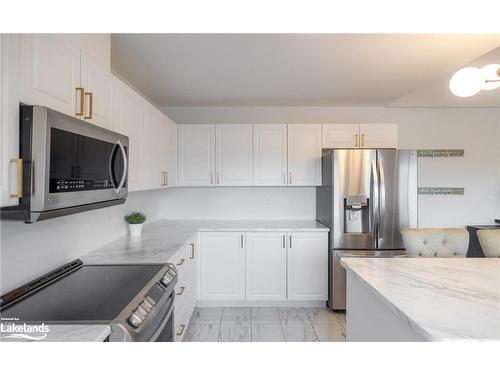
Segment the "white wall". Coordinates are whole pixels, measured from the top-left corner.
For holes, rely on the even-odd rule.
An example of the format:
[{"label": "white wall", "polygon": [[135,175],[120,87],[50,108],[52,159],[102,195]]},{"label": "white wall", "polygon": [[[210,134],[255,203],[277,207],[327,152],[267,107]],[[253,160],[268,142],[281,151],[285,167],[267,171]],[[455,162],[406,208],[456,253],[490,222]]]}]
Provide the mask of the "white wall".
[{"label": "white wall", "polygon": [[131,211],[138,210],[142,211],[148,216],[147,221],[153,221],[158,217],[156,203],[159,191],[131,192],[125,204],[58,218],[31,224],[27,224],[20,222],[1,222],[0,276],[0,289],[2,294],[51,270],[117,238],[127,233],[127,225],[123,217]]},{"label": "white wall", "polygon": [[158,200],[159,217],[173,219],[210,219],[214,220],[233,219],[306,219],[315,220],[315,187],[237,187],[203,188],[176,188],[163,191]]},{"label": "white wall", "polygon": [[[500,214],[500,108],[395,108],[373,107],[165,107],[165,112],[177,123],[253,123],[280,122],[284,123],[359,122],[395,122],[399,124],[399,144],[401,148],[456,148],[465,150],[465,158],[435,159],[420,159],[419,170],[419,186],[465,187],[465,196],[419,196],[419,223],[421,227],[457,227],[474,223],[489,223]],[[264,209],[254,209],[252,203],[261,204],[264,193],[257,188],[249,188],[237,196],[239,200],[235,210],[230,202],[234,196],[214,193],[217,189],[201,189],[181,189],[175,192],[175,202],[167,197],[160,211],[162,217],[190,216],[189,212],[204,217],[214,213],[219,217],[244,216],[244,209],[254,217],[268,214]],[[282,196],[281,206],[296,205],[300,207],[310,204],[316,198],[306,189]],[[180,212],[181,202],[198,202],[187,210]],[[217,199],[218,206],[201,203],[206,199]],[[294,214],[311,215],[306,211],[299,211]],[[269,209],[269,214],[281,214]]]}]

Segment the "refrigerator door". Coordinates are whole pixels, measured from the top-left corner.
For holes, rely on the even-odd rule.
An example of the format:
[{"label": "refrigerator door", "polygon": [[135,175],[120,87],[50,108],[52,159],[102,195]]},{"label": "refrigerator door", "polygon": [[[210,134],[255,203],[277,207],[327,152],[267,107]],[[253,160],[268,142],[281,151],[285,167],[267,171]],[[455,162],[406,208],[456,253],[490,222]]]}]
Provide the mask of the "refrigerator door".
[{"label": "refrigerator door", "polygon": [[332,219],[331,248],[338,249],[376,249],[377,243],[377,231],[378,205],[379,201],[378,194],[377,150],[332,150],[332,175],[330,181],[332,181]]},{"label": "refrigerator door", "polygon": [[377,236],[378,238],[378,248],[383,250],[390,249],[403,249],[404,247],[400,231],[404,228],[416,228],[418,225],[417,218],[417,153],[413,150],[377,150],[377,163],[379,178],[379,189],[380,193],[379,204],[379,215]]}]

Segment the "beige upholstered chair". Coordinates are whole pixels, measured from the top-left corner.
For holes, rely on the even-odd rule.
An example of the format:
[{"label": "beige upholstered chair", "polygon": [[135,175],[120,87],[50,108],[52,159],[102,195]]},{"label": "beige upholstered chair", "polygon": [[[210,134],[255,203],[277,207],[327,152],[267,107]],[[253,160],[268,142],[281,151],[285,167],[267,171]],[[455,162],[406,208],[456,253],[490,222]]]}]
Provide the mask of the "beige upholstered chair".
[{"label": "beige upholstered chair", "polygon": [[500,257],[500,229],[493,230],[478,230],[477,233],[479,240],[481,246],[486,257]]},{"label": "beige upholstered chair", "polygon": [[469,246],[469,235],[466,229],[442,228],[438,229],[430,228],[428,229],[404,229],[401,231],[406,251],[407,257],[465,257]]}]

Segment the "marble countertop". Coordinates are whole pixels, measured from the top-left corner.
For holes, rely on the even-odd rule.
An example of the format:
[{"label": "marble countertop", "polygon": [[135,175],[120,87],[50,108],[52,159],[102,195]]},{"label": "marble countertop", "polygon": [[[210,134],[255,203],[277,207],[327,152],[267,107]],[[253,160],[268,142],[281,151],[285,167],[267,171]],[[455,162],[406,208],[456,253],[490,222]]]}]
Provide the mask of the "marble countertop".
[{"label": "marble countertop", "polygon": [[195,221],[189,220],[182,221],[178,220],[160,220],[146,225],[143,229],[142,236],[138,238],[124,236],[108,244],[81,257],[82,261],[86,264],[114,264],[141,263],[164,264],[170,262],[179,249],[185,244],[192,235],[198,232],[213,231],[329,231],[329,229],[313,220],[306,221],[300,220],[277,221],[273,220],[232,220],[228,221],[206,220],[199,220]]},{"label": "marble countertop", "polygon": [[34,338],[27,336],[7,337],[11,333],[1,332],[0,341],[5,342],[102,342],[107,338],[110,333],[110,326],[106,325],[60,325],[48,324],[47,326],[49,330],[46,335],[38,333],[29,334]]},{"label": "marble countertop", "polygon": [[489,258],[343,258],[341,262],[344,268],[353,272],[370,288],[376,292],[383,302],[397,314],[408,320],[418,334],[430,341],[459,340],[500,340],[500,259]]}]

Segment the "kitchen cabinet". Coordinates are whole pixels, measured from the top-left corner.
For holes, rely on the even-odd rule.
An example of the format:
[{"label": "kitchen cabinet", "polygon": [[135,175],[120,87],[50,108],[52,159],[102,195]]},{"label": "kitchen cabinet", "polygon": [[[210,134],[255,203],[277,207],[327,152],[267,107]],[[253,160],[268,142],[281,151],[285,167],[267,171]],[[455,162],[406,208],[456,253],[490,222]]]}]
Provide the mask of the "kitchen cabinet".
[{"label": "kitchen cabinet", "polygon": [[368,124],[323,124],[322,131],[323,135],[322,144],[322,148],[397,148],[398,144],[398,129],[397,124],[380,124],[370,123]]},{"label": "kitchen cabinet", "polygon": [[84,98],[84,110],[83,119],[95,125],[110,129],[111,127],[112,103],[112,76],[107,70],[102,67],[83,52],[81,52],[81,87],[85,89]]},{"label": "kitchen cabinet", "polygon": [[46,106],[71,116],[81,118],[83,114],[84,91],[81,87],[81,51],[69,43],[65,39],[53,34],[20,34],[20,72],[21,82],[20,101],[26,104]]},{"label": "kitchen cabinet", "polygon": [[163,117],[164,126],[162,128],[163,133],[162,138],[164,141],[165,139],[163,149],[165,154],[166,162],[164,172],[165,170],[165,175],[164,175],[166,186],[173,187],[177,185],[177,125],[171,120],[166,116]]},{"label": "kitchen cabinet", "polygon": [[245,300],[245,233],[237,232],[203,232],[200,237],[202,250],[200,252],[200,280],[199,284],[201,300]]},{"label": "kitchen cabinet", "polygon": [[129,156],[128,191],[142,190],[145,186],[145,181],[146,177],[145,172],[146,158],[144,115],[144,99],[132,89],[115,77],[112,82],[113,95],[112,106],[112,117],[113,129],[118,132],[129,136],[129,148],[127,151]]},{"label": "kitchen cabinet", "polygon": [[166,155],[164,149],[167,141],[166,134],[164,131],[164,124],[162,120],[162,114],[150,104],[144,101],[144,109],[145,144],[147,145],[146,152],[146,179],[145,184],[147,188],[157,188],[166,186]]},{"label": "kitchen cabinet", "polygon": [[288,300],[328,300],[328,232],[295,232],[287,234],[288,240],[287,267],[287,296]]},{"label": "kitchen cabinet", "polygon": [[321,185],[321,125],[317,124],[297,124],[293,125],[288,125],[288,185],[295,186],[314,186]]},{"label": "kitchen cabinet", "polygon": [[287,126],[286,124],[261,124],[253,126],[253,140],[254,144],[253,161],[254,175],[253,184],[257,186],[286,186],[287,184]]},{"label": "kitchen cabinet", "polygon": [[234,124],[226,124],[224,125],[216,125],[216,140],[215,144],[216,148],[216,171],[215,180],[217,186],[250,186],[253,182],[253,162],[252,125]]},{"label": "kitchen cabinet", "polygon": [[360,124],[360,137],[361,147],[366,148],[398,148],[398,129],[397,124],[379,124],[371,123],[369,124]]},{"label": "kitchen cabinet", "polygon": [[287,255],[286,244],[286,232],[255,232],[246,234],[246,300],[286,300],[286,259]]},{"label": "kitchen cabinet", "polygon": [[20,101],[26,104],[46,106],[53,109],[89,122],[96,125],[107,128],[111,126],[112,102],[112,77],[108,68],[97,63],[84,52],[65,34],[20,34],[20,76],[21,82]]},{"label": "kitchen cabinet", "polygon": [[322,124],[322,148],[358,148],[359,124]]},{"label": "kitchen cabinet", "polygon": [[178,161],[177,180],[178,186],[215,186],[215,125],[178,125]]},{"label": "kitchen cabinet", "polygon": [[0,196],[0,207],[13,206],[18,205],[18,191],[21,187],[18,180],[21,175],[18,168],[19,148],[19,40],[19,36],[14,34],[0,34],[0,130],[1,138],[0,163],[1,167],[0,174],[0,183],[1,187]]}]

